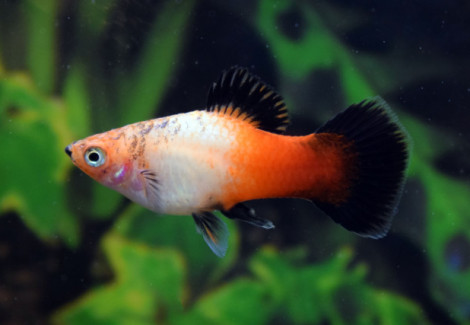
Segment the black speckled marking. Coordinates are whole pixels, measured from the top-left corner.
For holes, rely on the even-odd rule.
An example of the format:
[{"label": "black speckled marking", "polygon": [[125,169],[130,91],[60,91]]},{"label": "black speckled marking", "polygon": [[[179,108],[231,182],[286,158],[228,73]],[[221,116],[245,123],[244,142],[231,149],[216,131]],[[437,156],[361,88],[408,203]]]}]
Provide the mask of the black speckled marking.
[{"label": "black speckled marking", "polygon": [[130,145],[128,146],[128,150],[129,154],[133,154],[135,152],[138,142],[137,136],[135,135],[131,135],[129,139],[130,141]]},{"label": "black speckled marking", "polygon": [[145,150],[146,142],[146,141],[145,137],[140,137],[140,142],[139,140],[138,148],[135,154],[137,156],[133,159],[135,160],[140,156],[142,156]]},{"label": "black speckled marking", "polygon": [[111,139],[115,140],[118,140],[125,134],[122,132],[121,132],[115,137]]},{"label": "black speckled marking", "polygon": [[148,122],[139,123],[140,133],[141,135],[145,135],[149,133],[152,129],[154,124],[152,124],[154,123],[150,121]]},{"label": "black speckled marking", "polygon": [[159,124],[155,125],[155,129],[159,129],[160,128],[162,129],[166,127],[168,123],[168,119],[165,119],[164,121]]},{"label": "black speckled marking", "polygon": [[181,130],[181,124],[180,124],[174,128],[172,134],[175,135]]}]

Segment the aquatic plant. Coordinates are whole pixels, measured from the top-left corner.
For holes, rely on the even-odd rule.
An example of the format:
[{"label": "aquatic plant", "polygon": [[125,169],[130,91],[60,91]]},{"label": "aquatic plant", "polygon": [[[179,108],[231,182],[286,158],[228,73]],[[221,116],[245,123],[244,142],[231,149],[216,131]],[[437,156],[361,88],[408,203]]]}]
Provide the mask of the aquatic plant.
[{"label": "aquatic plant", "polygon": [[[455,67],[447,63],[435,68],[417,64],[400,77],[387,67],[394,64],[398,49],[386,47],[376,53],[356,51],[340,37],[341,31],[352,30],[360,25],[358,15],[342,7],[320,2],[315,4],[282,0],[253,2],[250,14],[237,13],[235,5],[192,1],[143,2],[133,5],[125,1],[83,1],[68,5],[56,0],[39,1],[26,0],[0,4],[0,181],[0,211],[3,218],[19,218],[50,252],[86,252],[90,258],[85,266],[90,275],[84,286],[60,302],[55,302],[41,315],[57,324],[196,324],[304,324],[308,323],[363,324],[374,322],[385,324],[426,323],[434,317],[468,323],[470,316],[470,228],[466,217],[470,190],[467,180],[445,174],[436,162],[448,153],[449,146],[462,146],[466,139],[437,124],[429,124],[412,99],[400,100],[399,87],[454,71]],[[251,65],[268,73],[266,80],[277,84],[294,118],[301,117],[316,125],[354,101],[379,94],[388,98],[413,139],[414,149],[409,171],[410,180],[390,238],[380,242],[366,242],[322,221],[320,215],[299,205],[265,204],[261,213],[271,214],[279,226],[271,233],[248,229],[229,220],[231,247],[225,259],[217,259],[205,246],[189,217],[157,217],[152,213],[126,201],[119,195],[85,178],[71,164],[62,149],[70,142],[95,132],[164,114],[193,109],[203,104],[207,87],[220,71],[232,64]],[[414,274],[424,282],[423,294],[411,295],[416,283],[407,283],[408,277],[396,279],[396,250],[405,257],[399,264],[416,261],[413,254],[420,250],[426,274]],[[249,44],[232,44],[230,39],[243,39],[252,34]],[[453,315],[432,314],[431,306]],[[73,272],[63,275],[65,268],[57,270],[58,276],[74,277]],[[1,270],[2,281],[14,265]],[[218,35],[215,26],[232,35]],[[0,305],[10,306],[12,302],[0,301]],[[364,246],[377,248],[376,254]],[[232,18],[230,26],[222,24]]]}]

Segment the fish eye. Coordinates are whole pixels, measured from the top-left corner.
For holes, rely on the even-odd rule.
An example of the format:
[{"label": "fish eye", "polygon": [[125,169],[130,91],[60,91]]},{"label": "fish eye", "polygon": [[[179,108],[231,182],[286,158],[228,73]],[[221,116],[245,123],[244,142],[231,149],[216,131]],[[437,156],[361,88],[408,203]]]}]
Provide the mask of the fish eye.
[{"label": "fish eye", "polygon": [[106,158],[104,153],[101,148],[96,147],[92,147],[92,148],[87,149],[85,153],[85,160],[88,165],[92,167],[98,167],[104,164]]}]

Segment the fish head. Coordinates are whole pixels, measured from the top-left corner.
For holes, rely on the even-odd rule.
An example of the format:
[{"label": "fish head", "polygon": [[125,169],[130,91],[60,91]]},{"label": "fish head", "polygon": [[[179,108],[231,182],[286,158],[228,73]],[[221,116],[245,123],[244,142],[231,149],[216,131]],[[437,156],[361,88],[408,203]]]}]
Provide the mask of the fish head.
[{"label": "fish head", "polygon": [[109,131],[101,134],[97,134],[75,142],[69,145],[65,148],[65,152],[69,155],[74,165],[92,178],[106,186],[117,190],[131,181],[132,177],[133,165],[132,161],[125,153],[123,137],[113,131]]}]

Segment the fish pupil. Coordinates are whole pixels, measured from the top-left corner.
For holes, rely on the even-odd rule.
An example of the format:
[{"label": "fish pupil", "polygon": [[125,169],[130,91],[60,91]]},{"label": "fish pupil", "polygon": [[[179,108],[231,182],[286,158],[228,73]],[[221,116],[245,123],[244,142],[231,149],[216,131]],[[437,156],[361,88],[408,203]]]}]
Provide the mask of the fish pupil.
[{"label": "fish pupil", "polygon": [[100,158],[100,157],[99,153],[95,152],[91,152],[90,154],[89,152],[88,159],[92,162],[98,162]]}]

